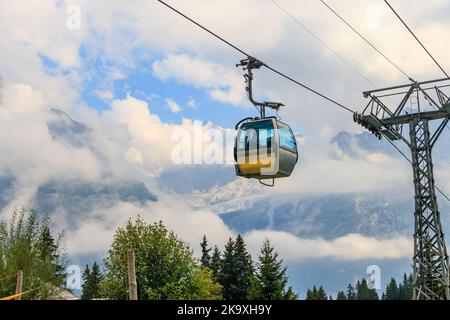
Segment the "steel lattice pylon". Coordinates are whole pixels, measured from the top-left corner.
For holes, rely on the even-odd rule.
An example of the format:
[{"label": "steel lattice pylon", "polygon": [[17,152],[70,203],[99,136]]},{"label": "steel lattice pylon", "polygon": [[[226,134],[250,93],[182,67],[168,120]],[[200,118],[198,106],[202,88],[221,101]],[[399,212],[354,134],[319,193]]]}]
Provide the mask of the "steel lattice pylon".
[{"label": "steel lattice pylon", "polygon": [[[449,263],[436,195],[436,190],[433,172],[432,149],[450,119],[450,99],[441,90],[444,86],[437,87],[436,83],[450,80],[450,79],[442,79],[364,92],[365,97],[372,98],[362,114],[355,113],[354,120],[365,127],[381,139],[383,136],[392,141],[401,140],[407,144],[411,151],[411,162],[413,171],[415,195],[414,230],[413,283],[414,288],[413,299],[442,300],[450,300],[449,277]],[[392,103],[392,99],[398,96],[402,97],[395,109],[387,107],[388,103]],[[409,135],[404,133],[403,126],[409,126]],[[431,123],[437,119],[441,123],[432,127]],[[435,86],[424,88],[422,86],[431,84]],[[434,98],[430,92],[435,92]]]},{"label": "steel lattice pylon", "polygon": [[414,254],[413,260],[414,284],[414,299],[449,299],[449,278],[447,252],[436,198],[433,171],[432,156],[432,147],[430,143],[430,133],[428,120],[423,120],[417,119],[410,122],[410,137],[415,189],[415,205]]}]

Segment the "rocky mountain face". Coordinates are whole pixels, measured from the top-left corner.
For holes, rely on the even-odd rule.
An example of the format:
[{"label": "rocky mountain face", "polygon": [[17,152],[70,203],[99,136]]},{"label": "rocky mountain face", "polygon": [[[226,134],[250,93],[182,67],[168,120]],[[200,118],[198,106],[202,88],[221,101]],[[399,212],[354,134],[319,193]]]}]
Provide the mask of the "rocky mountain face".
[{"label": "rocky mountain face", "polygon": [[[179,170],[176,176],[196,177],[192,179],[185,179],[182,188],[184,197],[190,200],[193,207],[208,207],[219,215],[225,223],[238,232],[243,233],[255,229],[265,229],[285,231],[303,238],[320,237],[327,239],[333,239],[352,233],[358,233],[379,238],[387,238],[399,235],[412,236],[413,226],[414,199],[412,185],[410,190],[385,190],[374,193],[332,194],[303,195],[299,194],[282,195],[275,193],[264,193],[264,188],[254,181],[243,179],[233,179],[230,183],[225,183],[233,173],[231,169],[213,170],[207,174],[209,179],[207,188],[195,187],[193,192],[189,185],[190,181],[195,181],[194,186],[202,180],[202,168],[185,167]],[[340,150],[348,156],[356,158],[360,156],[361,152],[382,153],[400,157],[388,142],[379,140],[369,133],[355,134],[341,132],[334,137],[331,142],[337,145]],[[444,225],[450,226],[450,205],[441,198],[439,203]],[[164,179],[168,174],[160,176],[166,189],[170,189],[170,180]],[[438,155],[435,160],[445,163],[446,160]],[[176,191],[179,185],[175,185],[172,191]]]}]

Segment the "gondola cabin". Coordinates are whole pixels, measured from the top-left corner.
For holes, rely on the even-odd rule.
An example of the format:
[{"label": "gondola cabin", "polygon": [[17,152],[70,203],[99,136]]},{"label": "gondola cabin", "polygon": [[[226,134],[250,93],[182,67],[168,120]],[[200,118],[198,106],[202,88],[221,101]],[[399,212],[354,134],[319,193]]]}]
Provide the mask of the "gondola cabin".
[{"label": "gondola cabin", "polygon": [[235,167],[237,175],[248,178],[254,178],[259,180],[289,177],[293,171],[298,159],[298,153],[296,139],[290,127],[274,117],[259,119],[244,119],[236,125],[237,133],[235,143],[234,154],[236,163]]}]

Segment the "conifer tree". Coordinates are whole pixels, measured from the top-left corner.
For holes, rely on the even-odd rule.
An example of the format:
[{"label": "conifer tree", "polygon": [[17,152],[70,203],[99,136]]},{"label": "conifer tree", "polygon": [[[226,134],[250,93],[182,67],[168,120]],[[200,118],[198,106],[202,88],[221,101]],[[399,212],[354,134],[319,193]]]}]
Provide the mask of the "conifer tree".
[{"label": "conifer tree", "polygon": [[81,299],[84,300],[90,300],[91,298],[91,296],[90,291],[91,293],[90,286],[90,270],[89,265],[86,265],[85,269],[83,271],[82,278],[83,282],[82,287],[82,292]]},{"label": "conifer tree", "polygon": [[396,282],[394,278],[391,278],[391,279],[386,288],[386,290],[384,298],[386,300],[400,300],[399,288],[398,287]]},{"label": "conifer tree", "polygon": [[215,281],[219,281],[219,277],[221,270],[222,260],[221,253],[216,245],[213,250],[213,253],[211,257],[210,264],[210,268],[212,272],[212,277],[214,280]]},{"label": "conifer tree", "polygon": [[335,299],[340,300],[347,300],[347,297],[343,291],[338,291],[337,296],[337,298]]},{"label": "conifer tree", "polygon": [[297,300],[298,298],[298,294],[297,294],[293,291],[292,287],[291,288],[290,286],[285,294],[283,299],[286,300]]},{"label": "conifer tree", "polygon": [[315,300],[327,300],[328,298],[326,293],[323,287],[321,286],[320,286],[317,292],[317,299]]},{"label": "conifer tree", "polygon": [[208,247],[208,243],[207,240],[206,235],[204,235],[202,241],[200,245],[201,245],[202,255],[200,260],[201,264],[202,267],[206,267],[210,268],[211,258],[210,254],[211,248]]},{"label": "conifer tree", "polygon": [[328,297],[323,287],[321,285],[318,290],[317,287],[314,285],[312,290],[310,289],[307,290],[306,296],[306,300],[328,300]]},{"label": "conifer tree", "polygon": [[370,289],[368,286],[366,279],[362,279],[362,280],[357,282],[357,287],[356,285],[357,291],[357,300],[379,300],[378,294],[377,294],[375,289]]},{"label": "conifer tree", "polygon": [[244,300],[248,299],[251,288],[253,282],[254,274],[253,262],[251,257],[246,248],[245,242],[241,236],[242,235],[238,235],[235,242],[234,247],[233,261],[234,266],[232,295],[234,300]]},{"label": "conifer tree", "polygon": [[318,292],[316,286],[314,285],[312,290],[310,289],[307,290],[306,296],[306,300],[317,300],[317,294]]},{"label": "conifer tree", "polygon": [[347,287],[347,300],[356,300],[357,298],[354,287],[350,284]]},{"label": "conifer tree", "polygon": [[412,275],[407,276],[405,272],[403,278],[403,282],[399,284],[399,299],[402,300],[412,300],[413,292],[413,279]]},{"label": "conifer tree", "polygon": [[288,268],[282,266],[282,260],[278,258],[278,253],[274,251],[274,247],[270,243],[270,242],[267,238],[263,243],[256,267],[256,278],[253,285],[252,295],[252,299],[269,300],[279,300],[296,298],[295,293],[293,296],[293,291],[290,287],[287,292],[285,290],[288,280],[286,273]]},{"label": "conifer tree", "polygon": [[[49,226],[49,221],[47,216],[43,220],[43,224],[40,233],[40,237],[39,241],[38,250],[42,260],[46,261],[52,265],[53,269],[53,277],[60,282],[64,280],[66,276],[65,271],[65,257],[60,255],[58,251],[59,244],[56,243],[51,233]],[[37,212],[31,211],[35,214]],[[62,235],[59,236],[62,237]]]},{"label": "conifer tree", "polygon": [[87,264],[82,276],[83,278],[82,293],[82,297],[81,295],[82,300],[91,300],[100,297],[100,283],[102,279],[102,275],[99,267],[95,261],[92,267],[92,271]]},{"label": "conifer tree", "polygon": [[219,282],[222,286],[222,295],[225,300],[233,300],[234,288],[235,284],[234,283],[234,248],[235,244],[231,237],[230,237],[226,245],[224,250],[222,262],[219,275]]}]

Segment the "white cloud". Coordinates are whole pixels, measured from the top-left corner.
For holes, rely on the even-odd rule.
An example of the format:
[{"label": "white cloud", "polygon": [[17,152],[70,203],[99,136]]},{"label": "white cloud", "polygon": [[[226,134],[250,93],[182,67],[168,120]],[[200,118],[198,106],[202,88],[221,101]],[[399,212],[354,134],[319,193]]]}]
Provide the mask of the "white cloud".
[{"label": "white cloud", "polygon": [[106,90],[96,90],[94,93],[97,97],[105,101],[109,101],[113,99],[114,97],[114,93],[113,95],[112,91]]},{"label": "white cloud", "polygon": [[196,101],[192,98],[189,98],[188,103],[187,101],[187,106],[192,109],[197,110],[198,108]]},{"label": "white cloud", "polygon": [[350,234],[331,240],[325,240],[321,238],[307,239],[299,238],[291,234],[284,232],[263,230],[265,231],[253,231],[245,235],[245,240],[250,250],[254,253],[258,253],[262,243],[266,237],[269,239],[283,258],[289,261],[297,261],[306,259],[325,258],[332,258],[338,260],[347,261],[367,259],[394,259],[410,257],[413,251],[413,245],[411,239],[404,237],[399,237],[388,239],[379,239],[368,237],[358,234]]},{"label": "white cloud", "polygon": [[208,90],[211,98],[217,101],[237,105],[244,104],[244,89],[243,78],[237,73],[226,69],[216,64],[206,62],[198,58],[192,58],[184,54],[177,55],[171,54],[162,60],[157,60],[152,64],[153,75],[162,80],[168,80],[172,78],[181,83],[191,85],[197,88],[204,88]]},{"label": "white cloud", "polygon": [[331,128],[324,128],[314,134],[306,135],[298,142],[299,158],[297,165],[291,177],[287,179],[278,179],[277,184],[277,189],[279,193],[323,194],[330,193],[334,194],[368,192],[395,189],[399,187],[406,188],[410,187],[411,173],[410,166],[402,157],[393,158],[383,153],[364,150],[355,145],[351,147],[353,151],[358,152],[357,156],[352,157],[343,153],[338,146],[331,142],[334,133]]},{"label": "white cloud", "polygon": [[169,109],[174,113],[178,113],[182,111],[181,107],[178,104],[175,100],[171,99],[166,99],[166,103]]},{"label": "white cloud", "polygon": [[[165,226],[176,233],[180,238],[189,243],[198,254],[199,244],[203,235],[207,233],[211,244],[216,244],[220,246],[224,246],[228,238],[235,235],[223,222],[219,217],[206,209],[200,210],[191,210],[183,199],[163,196],[157,203],[149,202],[142,206],[130,203],[119,202],[112,206],[93,208],[87,219],[79,220],[77,226],[70,226],[61,216],[56,222],[57,228],[66,229],[65,245],[70,255],[97,255],[104,256],[112,242],[114,234],[118,227],[123,227],[128,219],[134,219],[140,216],[148,223],[153,223],[162,220]],[[202,227],[208,226],[207,231]]]}]

